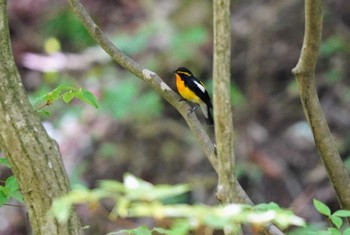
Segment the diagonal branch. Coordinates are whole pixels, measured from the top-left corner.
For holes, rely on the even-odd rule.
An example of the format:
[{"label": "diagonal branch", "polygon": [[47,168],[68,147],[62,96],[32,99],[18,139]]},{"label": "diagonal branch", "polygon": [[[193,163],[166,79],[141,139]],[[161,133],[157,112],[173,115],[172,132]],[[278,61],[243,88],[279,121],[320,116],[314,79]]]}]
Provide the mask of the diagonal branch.
[{"label": "diagonal branch", "polygon": [[326,169],[330,180],[335,190],[340,203],[343,208],[350,209],[350,181],[346,170],[339,154],[335,146],[335,143],[330,131],[319,101],[315,84],[315,70],[322,34],[322,18],[323,20],[322,6],[323,0],[305,0],[305,31],[303,45],[300,57],[296,66],[292,71],[298,83],[300,92],[300,96],[306,118],[307,119],[312,130],[316,146]]},{"label": "diagonal branch", "polygon": [[202,127],[195,115],[187,115],[190,107],[186,102],[178,102],[181,98],[166,84],[165,84],[159,76],[153,72],[143,68],[137,63],[122,52],[109,40],[95,23],[87,11],[78,0],[68,0],[74,12],[80,19],[86,28],[99,45],[110,55],[113,60],[149,85],[160,95],[179,111],[180,113],[186,121],[192,131],[200,144],[205,154],[213,167],[217,172],[217,162],[214,150],[215,149],[213,144],[209,137]]}]

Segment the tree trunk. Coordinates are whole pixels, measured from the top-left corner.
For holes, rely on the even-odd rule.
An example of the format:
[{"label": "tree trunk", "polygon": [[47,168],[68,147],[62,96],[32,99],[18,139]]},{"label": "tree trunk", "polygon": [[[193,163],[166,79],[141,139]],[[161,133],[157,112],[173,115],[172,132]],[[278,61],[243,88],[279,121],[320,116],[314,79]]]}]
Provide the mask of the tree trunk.
[{"label": "tree trunk", "polygon": [[69,191],[69,183],[57,145],[47,134],[35,112],[32,108],[24,90],[13,57],[11,49],[7,15],[6,0],[0,0],[0,96],[0,148],[10,163],[12,170],[18,181],[20,190],[23,195],[32,229],[32,234],[41,234],[49,235],[62,234],[66,235],[73,234],[82,234],[80,223],[75,213],[72,213],[70,218],[67,224],[60,224],[53,216],[48,213],[52,203],[55,198],[63,195]]}]

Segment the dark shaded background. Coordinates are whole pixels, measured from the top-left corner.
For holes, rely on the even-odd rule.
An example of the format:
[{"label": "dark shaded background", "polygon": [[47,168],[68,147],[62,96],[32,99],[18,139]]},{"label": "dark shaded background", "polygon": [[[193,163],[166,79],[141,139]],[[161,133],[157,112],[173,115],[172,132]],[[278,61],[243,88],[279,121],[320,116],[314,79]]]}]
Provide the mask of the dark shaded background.
[{"label": "dark shaded background", "polygon": [[[93,92],[99,99],[100,106],[98,110],[78,101],[68,104],[60,101],[45,109],[52,114],[48,117],[41,117],[51,136],[58,141],[73,186],[79,184],[95,187],[100,179],[121,180],[124,173],[128,172],[153,183],[191,183],[192,191],[186,202],[216,204],[214,193],[217,177],[186,124],[177,111],[135,77],[117,65],[103,52],[98,48],[64,1],[32,0],[17,0],[8,2],[13,51],[25,86],[35,107],[41,106],[34,101],[41,95],[66,82]],[[256,203],[273,201],[284,207],[291,207],[296,214],[306,218],[309,223],[317,223],[322,219],[312,206],[312,198],[316,198],[330,205],[333,210],[338,209],[336,197],[321,163],[313,142],[313,138],[305,120],[298,94],[297,85],[290,71],[296,65],[302,44],[304,25],[303,0],[253,0],[232,1],[232,97],[239,179],[242,185]],[[211,92],[212,52],[212,1],[158,0],[107,0],[101,1],[87,0],[82,2],[98,24],[123,51],[145,67],[156,72],[174,89],[174,78],[171,72],[178,67],[185,66],[191,69],[197,77],[203,80]],[[350,40],[350,2],[346,0],[325,1],[323,39],[316,76],[319,97],[341,156],[349,168],[350,118],[349,44]],[[83,224],[91,225],[85,234],[101,234],[150,222],[141,220],[108,221],[108,208],[92,208],[82,206],[78,208]],[[20,208],[5,206],[0,209],[0,235],[29,234],[25,211]],[[5,179],[12,173],[1,166],[0,178]],[[198,112],[199,119],[205,124],[202,114]],[[213,137],[213,130],[208,126],[208,131]]]}]

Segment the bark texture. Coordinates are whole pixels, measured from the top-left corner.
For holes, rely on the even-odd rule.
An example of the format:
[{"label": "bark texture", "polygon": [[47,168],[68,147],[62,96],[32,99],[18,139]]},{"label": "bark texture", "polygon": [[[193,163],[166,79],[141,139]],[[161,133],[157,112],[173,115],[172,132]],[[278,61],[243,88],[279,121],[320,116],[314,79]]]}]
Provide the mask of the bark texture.
[{"label": "bark texture", "polygon": [[0,148],[10,162],[11,168],[18,181],[20,190],[23,195],[29,218],[32,229],[32,234],[39,235],[53,235],[60,234],[64,235],[77,234],[82,234],[80,223],[74,211],[67,224],[61,224],[48,213],[54,198],[61,196],[69,191],[69,184],[68,180],[57,145],[47,134],[31,105],[24,90],[11,50],[6,3],[6,0],[0,0],[0,97]]}]

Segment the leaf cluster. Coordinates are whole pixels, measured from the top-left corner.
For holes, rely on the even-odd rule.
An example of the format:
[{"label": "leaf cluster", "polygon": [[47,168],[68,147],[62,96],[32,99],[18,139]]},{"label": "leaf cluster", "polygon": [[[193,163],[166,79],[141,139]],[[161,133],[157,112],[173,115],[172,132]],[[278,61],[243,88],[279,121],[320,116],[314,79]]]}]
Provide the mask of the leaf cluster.
[{"label": "leaf cluster", "polygon": [[[82,187],[74,190],[65,196],[55,200],[52,207],[52,212],[60,222],[67,222],[72,205],[80,203],[88,203],[94,206],[98,205],[100,200],[106,198],[110,198],[115,201],[115,205],[110,214],[110,219],[115,219],[118,217],[149,217],[160,220],[167,218],[172,218],[180,224],[175,222],[169,231],[162,229],[157,233],[166,234],[187,234],[192,230],[202,226],[206,226],[213,229],[225,229],[234,230],[240,224],[253,224],[259,226],[264,226],[272,222],[283,229],[291,225],[304,226],[304,220],[294,215],[292,211],[280,208],[276,203],[262,204],[255,206],[240,204],[230,204],[217,206],[178,204],[169,205],[164,203],[164,200],[171,197],[176,197],[191,190],[188,185],[154,185],[148,182],[142,180],[130,174],[125,174],[123,182],[108,180],[101,181],[98,188],[91,190]],[[144,231],[147,227],[142,227],[128,231],[128,234],[151,234]],[[177,233],[169,232],[177,230]],[[149,233],[154,230],[148,230]],[[120,234],[120,232],[111,234]]]},{"label": "leaf cluster", "polygon": [[[9,177],[8,177],[4,183],[4,185],[0,185],[0,207],[9,202],[11,199],[12,198],[21,202],[23,202],[23,198],[20,192],[19,191],[17,179],[13,175]],[[0,164],[6,166],[6,167],[10,167],[8,160],[5,158],[0,158]]]},{"label": "leaf cluster", "polygon": [[350,216],[350,210],[343,210],[345,209],[338,210],[333,213],[332,213],[330,209],[327,205],[320,201],[316,199],[313,199],[313,203],[315,207],[319,213],[325,216],[330,223],[331,227],[328,228],[327,231],[322,231],[321,234],[324,235],[342,235],[340,234],[346,235],[350,235],[350,229],[348,226],[344,226],[344,219],[349,218]]},{"label": "leaf cluster", "polygon": [[43,114],[49,114],[49,112],[40,110],[41,109],[46,106],[48,106],[52,104],[56,101],[60,99],[62,99],[65,103],[69,103],[70,102],[75,98],[76,98],[96,108],[98,108],[98,102],[96,97],[90,92],[82,88],[77,88],[70,85],[64,84],[62,84],[58,86],[58,87],[47,93],[46,93],[40,97],[38,99],[35,103],[44,103],[40,107],[35,110],[45,113]]}]

